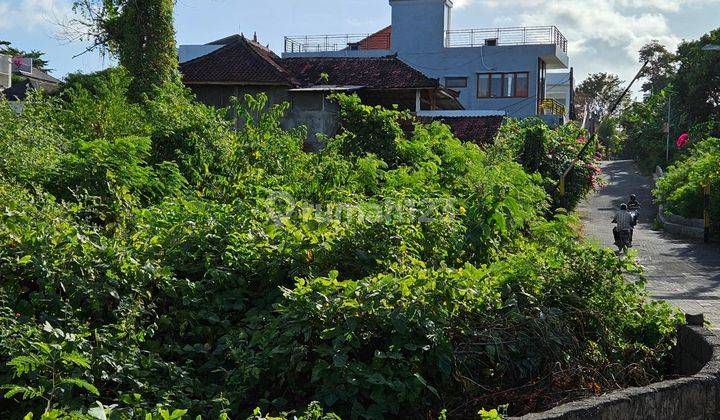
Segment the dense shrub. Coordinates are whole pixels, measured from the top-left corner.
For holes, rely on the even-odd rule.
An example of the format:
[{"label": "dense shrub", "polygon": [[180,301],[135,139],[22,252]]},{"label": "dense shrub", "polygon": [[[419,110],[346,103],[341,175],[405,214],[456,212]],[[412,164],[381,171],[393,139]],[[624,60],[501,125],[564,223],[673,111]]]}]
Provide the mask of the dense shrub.
[{"label": "dense shrub", "polygon": [[[641,283],[625,283],[622,273],[637,266],[577,239],[572,218],[551,212],[546,180],[579,146],[576,128],[506,128],[504,142],[490,152],[457,140],[443,124],[419,125],[407,136],[397,123],[402,113],[363,106],[355,97],[339,97],[345,130],[316,155],[302,152],[306,129],[282,130],[278,121],[287,106],[266,107],[267,97],[245,98],[234,111],[246,124],[234,133],[221,112],[197,104],[183,91],[168,90],[141,104],[126,104],[122,74],[102,77],[77,81],[58,98],[32,98],[24,114],[17,116],[0,103],[0,142],[20,156],[0,150],[0,383],[7,394],[0,402],[0,416],[10,418],[47,411],[50,418],[81,418],[102,409],[118,417],[176,418],[185,414],[224,418],[287,412],[304,406],[306,419],[335,418],[320,407],[347,417],[474,416],[482,409],[509,402],[511,414],[544,407],[563,399],[624,385],[645,384],[662,376],[677,319],[666,304],[646,302]],[[530,158],[525,132],[561,158],[533,157],[538,174],[528,174],[515,159]],[[509,138],[516,129],[520,140]]]},{"label": "dense shrub", "polygon": [[720,138],[710,137],[693,145],[687,156],[670,166],[664,176],[658,180],[656,189],[654,193],[660,203],[664,204],[670,212],[689,218],[702,218],[704,207],[704,189],[709,186],[710,194],[710,219],[716,222],[720,221]]},{"label": "dense shrub", "polygon": [[[503,126],[491,153],[511,158],[522,164],[526,172],[539,174],[543,177],[545,189],[552,199],[552,209],[564,208],[572,211],[586,194],[598,185],[600,171],[597,159],[597,152],[595,144],[589,146],[577,162],[574,162],[585,144],[587,133],[574,123],[567,124],[551,130],[544,122],[538,119],[528,119],[521,121],[510,121]],[[560,195],[559,180],[570,165],[566,180],[565,195]]]}]

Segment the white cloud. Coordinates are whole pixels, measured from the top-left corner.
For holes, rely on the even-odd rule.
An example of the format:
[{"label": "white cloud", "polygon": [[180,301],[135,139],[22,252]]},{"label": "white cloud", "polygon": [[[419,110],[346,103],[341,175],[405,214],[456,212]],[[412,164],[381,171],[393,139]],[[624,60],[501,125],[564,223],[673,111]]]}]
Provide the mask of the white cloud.
[{"label": "white cloud", "polygon": [[536,26],[556,25],[569,41],[568,53],[579,80],[583,79],[588,73],[603,72],[615,73],[628,82],[639,69],[638,52],[642,46],[655,38],[673,51],[681,40],[676,30],[679,24],[678,19],[687,20],[687,11],[692,10],[696,13],[708,13],[712,10],[720,10],[720,0],[462,0],[459,4],[463,7],[462,14],[475,16],[481,24],[477,27]]},{"label": "white cloud", "polygon": [[70,0],[12,0],[8,1],[0,1],[0,30],[13,30],[32,31],[38,28],[44,28],[51,27],[56,23],[71,13],[71,7]]},{"label": "white cloud", "polygon": [[461,8],[465,7],[471,3],[472,3],[472,0],[456,0],[453,2],[455,8]]},{"label": "white cloud", "polygon": [[632,14],[619,10],[615,1],[609,0],[560,0],[522,14],[520,18],[520,25],[542,25],[553,24],[561,28],[569,40],[571,53],[598,53],[597,46],[610,47],[620,52],[624,52],[627,58],[635,59],[638,51],[645,43],[653,39],[658,39],[670,48],[674,48],[680,40],[672,34],[665,15],[657,11]]}]

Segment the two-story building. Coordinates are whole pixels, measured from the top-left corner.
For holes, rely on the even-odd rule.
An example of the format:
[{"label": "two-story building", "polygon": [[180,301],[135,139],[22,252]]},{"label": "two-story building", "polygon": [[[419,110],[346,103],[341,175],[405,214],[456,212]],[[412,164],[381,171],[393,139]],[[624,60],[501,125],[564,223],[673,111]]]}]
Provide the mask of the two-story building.
[{"label": "two-story building", "polygon": [[568,70],[567,40],[555,26],[482,29],[452,29],[453,0],[390,0],[392,11],[391,25],[373,34],[359,35],[286,36],[283,57],[379,57],[397,54],[398,58],[429,77],[440,80],[445,87],[459,92],[459,101],[465,109],[504,114],[518,118],[540,115],[548,121],[556,122],[568,116],[568,105],[548,96],[548,91],[556,92],[561,89],[548,83],[548,71]]}]

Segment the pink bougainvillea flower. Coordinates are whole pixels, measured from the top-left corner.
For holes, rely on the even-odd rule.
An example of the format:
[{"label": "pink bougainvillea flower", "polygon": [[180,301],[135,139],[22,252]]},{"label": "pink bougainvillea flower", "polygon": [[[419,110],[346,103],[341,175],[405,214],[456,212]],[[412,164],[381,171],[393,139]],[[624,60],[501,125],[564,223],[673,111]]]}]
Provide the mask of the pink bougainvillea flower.
[{"label": "pink bougainvillea flower", "polygon": [[682,133],[678,138],[676,142],[676,147],[681,149],[685,147],[689,141],[689,134],[687,133]]},{"label": "pink bougainvillea flower", "polygon": [[577,142],[580,143],[584,143],[586,142],[586,138],[582,136],[581,136],[577,138]]}]

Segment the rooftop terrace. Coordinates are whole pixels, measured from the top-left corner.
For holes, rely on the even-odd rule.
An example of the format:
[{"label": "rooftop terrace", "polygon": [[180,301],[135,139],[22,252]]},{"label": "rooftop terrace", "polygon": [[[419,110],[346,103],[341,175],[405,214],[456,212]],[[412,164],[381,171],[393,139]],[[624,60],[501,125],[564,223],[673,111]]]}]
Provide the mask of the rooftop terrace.
[{"label": "rooftop terrace", "polygon": [[[542,45],[556,45],[561,48],[563,52],[567,52],[567,40],[556,26],[535,26],[533,27],[516,27],[481,29],[448,30],[445,34],[445,44],[446,48],[493,46]],[[373,34],[350,34],[285,36],[284,53],[299,53],[356,50],[391,50],[391,31],[384,30]]]}]

